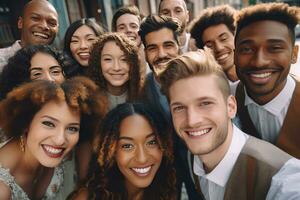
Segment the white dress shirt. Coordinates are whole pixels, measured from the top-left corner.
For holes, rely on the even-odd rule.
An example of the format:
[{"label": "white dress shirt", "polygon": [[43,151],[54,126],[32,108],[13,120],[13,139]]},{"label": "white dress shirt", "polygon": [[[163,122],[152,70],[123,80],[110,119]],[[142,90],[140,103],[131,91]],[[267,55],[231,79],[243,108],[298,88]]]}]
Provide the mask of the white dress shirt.
[{"label": "white dress shirt", "polygon": [[[194,161],[193,170],[196,175],[199,176],[199,179],[201,190],[206,200],[223,200],[225,191],[226,184],[231,174],[232,170],[243,147],[249,137],[246,133],[243,132],[233,125],[233,135],[231,143],[229,148],[223,159],[220,162],[215,168],[214,170],[207,174],[205,172],[201,161],[198,156],[193,156]],[[281,169],[273,176],[271,184],[266,200],[275,200],[300,199],[300,159],[292,158],[287,161]]]},{"label": "white dress shirt", "polygon": [[0,72],[2,72],[3,68],[7,63],[9,58],[13,56],[17,51],[21,49],[20,40],[15,41],[11,46],[5,48],[1,48],[0,51]]},{"label": "white dress shirt", "polygon": [[245,89],[245,106],[247,106],[250,117],[256,129],[260,135],[262,139],[271,143],[275,144],[277,140],[279,134],[289,107],[296,84],[294,79],[290,76],[288,76],[287,81],[282,91],[273,99],[265,105],[259,105],[252,100],[247,94]]},{"label": "white dress shirt", "polygon": [[206,175],[203,168],[203,164],[198,156],[194,156],[194,164],[193,168],[195,174],[201,177],[200,182],[201,190],[206,200],[222,200],[224,196],[226,184],[230,176],[231,172],[240,153],[249,136],[241,131],[237,127],[233,125],[233,134],[231,143],[229,148],[223,159],[220,162],[215,168],[215,169]]}]

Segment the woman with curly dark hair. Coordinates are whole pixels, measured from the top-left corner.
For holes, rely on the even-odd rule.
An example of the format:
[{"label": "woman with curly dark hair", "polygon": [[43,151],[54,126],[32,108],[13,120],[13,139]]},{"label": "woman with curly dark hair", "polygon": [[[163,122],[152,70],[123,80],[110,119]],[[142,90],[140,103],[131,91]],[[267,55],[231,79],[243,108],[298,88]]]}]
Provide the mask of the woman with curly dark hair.
[{"label": "woman with curly dark hair", "polygon": [[64,184],[65,174],[63,164],[65,158],[77,144],[85,141],[92,137],[97,128],[99,121],[103,118],[105,107],[103,103],[101,95],[97,92],[98,88],[91,80],[83,77],[77,77],[59,84],[54,82],[42,80],[27,83],[15,89],[7,95],[5,99],[0,102],[0,126],[9,139],[0,149],[0,199],[20,199],[24,200],[35,199],[65,199],[65,197],[59,196],[61,190],[65,190],[68,186]]},{"label": "woman with curly dark hair", "polygon": [[109,104],[110,110],[119,104],[124,103],[128,101],[131,102],[137,100],[139,95],[142,83],[141,79],[140,70],[140,62],[138,54],[138,50],[135,44],[124,35],[120,33],[105,33],[99,37],[98,41],[94,44],[93,48],[89,62],[88,75],[102,90],[106,92]]},{"label": "woman with curly dark hair", "polygon": [[47,80],[54,81],[60,83],[64,81],[63,62],[63,57],[54,49],[47,45],[33,45],[20,49],[15,55],[9,59],[8,64],[4,67],[2,72],[0,75],[0,100],[6,97],[6,94],[16,87],[26,82],[29,82],[33,80]]},{"label": "woman with curly dark hair", "polygon": [[90,56],[90,52],[93,44],[97,39],[97,37],[104,33],[103,28],[93,20],[87,18],[83,18],[72,23],[68,28],[65,35],[64,42],[64,47],[65,65],[66,77],[72,77],[78,75],[85,75],[88,67],[88,61]]},{"label": "woman with curly dark hair", "polygon": [[147,105],[139,103],[125,103],[118,106],[108,113],[103,122],[100,134],[99,142],[96,148],[98,153],[97,161],[98,163],[94,170],[91,180],[87,182],[87,187],[79,189],[71,198],[76,199],[126,200],[171,200],[176,199],[176,185],[175,171],[172,164],[173,160],[172,143],[169,132],[157,113]]}]

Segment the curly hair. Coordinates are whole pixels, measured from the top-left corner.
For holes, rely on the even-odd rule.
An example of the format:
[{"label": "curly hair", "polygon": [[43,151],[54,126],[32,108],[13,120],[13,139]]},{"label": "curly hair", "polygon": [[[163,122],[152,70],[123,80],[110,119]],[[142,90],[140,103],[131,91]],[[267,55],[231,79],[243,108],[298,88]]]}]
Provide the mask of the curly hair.
[{"label": "curly hair", "polygon": [[133,115],[140,115],[146,118],[150,124],[158,141],[160,148],[163,152],[163,156],[161,164],[152,182],[148,187],[144,189],[143,200],[153,199],[170,200],[176,199],[176,183],[175,170],[173,166],[173,154],[171,134],[166,125],[158,114],[154,112],[155,111],[145,104],[139,103],[127,103],[119,105],[114,109],[108,113],[103,122],[100,131],[100,138],[97,146],[98,158],[97,157],[98,164],[95,169],[91,179],[88,183],[88,188],[90,196],[90,199],[101,199],[105,200],[112,199],[127,199],[128,196],[124,180],[124,176],[120,171],[115,160],[117,143],[120,135],[120,123],[126,118]]},{"label": "curly hair", "polygon": [[66,76],[68,77],[72,77],[78,75],[84,75],[84,70],[85,68],[80,65],[72,55],[70,47],[71,42],[74,32],[82,26],[84,25],[87,26],[92,29],[96,36],[99,36],[104,33],[104,31],[102,27],[98,24],[92,20],[88,18],[84,18],[76,21],[71,24],[68,28],[65,34],[64,41],[64,50],[63,48],[65,59],[65,66]]},{"label": "curly hair", "polygon": [[203,32],[209,27],[221,24],[227,25],[226,26],[230,32],[234,35],[235,29],[234,20],[234,16],[236,12],[235,9],[228,5],[221,5],[223,6],[218,6],[204,9],[199,16],[192,21],[189,27],[191,35],[191,37],[195,39],[197,47],[202,49],[204,47],[204,43],[202,39]]},{"label": "curly hair", "polygon": [[5,99],[0,102],[0,127],[3,129],[4,133],[8,138],[13,137],[18,137],[23,134],[25,130],[29,127],[32,120],[36,113],[48,102],[53,100],[66,102],[70,108],[80,113],[80,141],[85,141],[92,137],[97,129],[106,112],[107,106],[102,94],[98,91],[98,87],[90,79],[83,77],[76,77],[59,84],[54,82],[42,80],[26,83],[10,92]]},{"label": "curly hair", "polygon": [[15,55],[8,60],[8,64],[4,66],[2,73],[0,75],[0,100],[6,97],[7,93],[11,91],[14,88],[26,82],[31,82],[30,75],[31,59],[36,53],[40,52],[45,53],[50,55],[57,60],[59,64],[62,68],[63,70],[63,58],[61,54],[59,53],[54,49],[47,45],[31,45],[26,47],[25,47],[18,51],[17,51]]},{"label": "curly hair", "polygon": [[235,18],[236,28],[236,34],[235,41],[239,34],[242,29],[250,24],[258,21],[269,20],[276,21],[281,23],[287,26],[288,29],[290,34],[292,43],[294,44],[295,42],[295,34],[294,30],[296,25],[300,22],[300,9],[296,7],[292,7],[285,3],[261,3],[263,4],[259,4],[245,8],[238,12],[238,13]]},{"label": "curly hair", "polygon": [[116,43],[124,53],[127,61],[130,68],[129,71],[128,92],[128,96],[127,101],[134,101],[138,99],[139,95],[142,85],[140,70],[140,61],[137,48],[134,43],[123,34],[121,33],[106,33],[101,35],[98,40],[94,43],[89,62],[89,67],[87,72],[87,76],[91,78],[100,88],[100,89],[104,91],[108,91],[107,88],[107,82],[102,72],[101,61],[101,54],[105,44],[108,42],[112,41]]}]

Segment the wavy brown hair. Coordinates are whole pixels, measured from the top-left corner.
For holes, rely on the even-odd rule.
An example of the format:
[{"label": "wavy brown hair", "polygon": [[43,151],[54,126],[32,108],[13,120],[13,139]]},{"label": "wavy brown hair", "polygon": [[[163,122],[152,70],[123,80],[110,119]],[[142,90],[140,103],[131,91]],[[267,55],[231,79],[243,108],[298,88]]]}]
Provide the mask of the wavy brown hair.
[{"label": "wavy brown hair", "polygon": [[94,43],[89,62],[89,66],[87,74],[103,91],[107,91],[107,82],[103,75],[101,65],[101,55],[104,45],[108,42],[112,41],[116,43],[124,53],[126,57],[128,64],[130,68],[129,70],[128,91],[128,96],[127,101],[133,101],[137,100],[142,86],[140,71],[140,60],[138,54],[138,50],[134,43],[121,33],[106,33],[101,35],[98,40]]},{"label": "wavy brown hair", "polygon": [[90,80],[84,77],[77,77],[58,84],[50,81],[40,80],[24,84],[10,92],[5,99],[0,102],[0,126],[7,137],[20,137],[30,125],[31,122],[36,113],[47,103],[54,100],[60,102],[64,100],[71,109],[80,113],[80,141],[84,141],[90,138],[97,129],[106,112],[107,104],[102,94],[98,91],[98,87]]},{"label": "wavy brown hair", "polygon": [[97,160],[97,166],[96,166],[92,177],[88,184],[89,195],[89,199],[114,200],[128,199],[128,196],[124,180],[124,176],[120,171],[115,160],[116,152],[116,148],[120,134],[119,130],[121,122],[126,118],[133,115],[140,115],[146,118],[153,130],[163,154],[162,162],[152,182],[148,187],[144,189],[143,200],[151,200],[155,199],[160,200],[176,200],[176,181],[175,170],[173,166],[173,154],[171,134],[166,125],[158,114],[146,104],[138,103],[126,103],[117,106],[117,107],[108,113],[104,120],[101,128],[100,137],[97,148],[98,155]]}]

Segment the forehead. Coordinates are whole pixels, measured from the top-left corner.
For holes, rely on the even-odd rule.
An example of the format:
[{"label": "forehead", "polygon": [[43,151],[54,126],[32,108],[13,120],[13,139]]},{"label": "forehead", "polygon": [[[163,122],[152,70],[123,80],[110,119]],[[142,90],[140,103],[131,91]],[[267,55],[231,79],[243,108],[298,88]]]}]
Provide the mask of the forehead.
[{"label": "forehead", "polygon": [[160,10],[165,10],[163,9],[172,10],[179,7],[183,9],[184,10],[186,10],[186,8],[184,0],[163,0],[160,5]]},{"label": "forehead", "polygon": [[30,3],[29,3],[25,9],[24,12],[25,16],[31,14],[35,13],[38,14],[45,16],[48,16],[57,19],[58,17],[58,15],[55,9],[50,3],[42,1],[34,1]]},{"label": "forehead", "polygon": [[168,28],[163,28],[156,31],[149,32],[145,37],[145,40],[147,45],[154,44],[160,44],[167,41],[175,41],[177,43],[174,37],[175,37],[172,30]]},{"label": "forehead", "polygon": [[[49,102],[45,103],[41,109],[37,112],[35,116],[38,117],[42,117],[46,115],[54,118],[61,121],[66,121],[64,120],[75,122],[79,122],[80,118],[80,113],[72,109],[69,106],[66,102],[67,101],[60,101],[50,100]],[[64,113],[62,116],[61,113]]]},{"label": "forehead", "polygon": [[117,19],[116,24],[117,26],[121,24],[125,24],[134,23],[139,24],[139,18],[136,16],[132,14],[127,13],[122,15]]},{"label": "forehead", "polygon": [[260,21],[254,22],[242,28],[236,37],[236,42],[238,46],[240,43],[249,41],[253,42],[262,43],[266,41],[273,40],[279,40],[291,43],[292,42],[291,37],[289,33],[288,27],[284,24],[280,22],[276,21],[268,20],[262,20],[264,21]]},{"label": "forehead", "polygon": [[91,34],[95,35],[95,31],[94,33],[93,29],[86,25],[83,25],[79,27],[78,28],[74,33],[73,36],[84,35]]},{"label": "forehead", "polygon": [[214,37],[212,36],[218,36],[224,33],[229,33],[227,34],[233,35],[225,24],[216,24],[218,25],[214,25],[207,27],[203,32],[202,37],[205,41],[206,38]]},{"label": "forehead", "polygon": [[206,98],[210,98],[218,100],[219,99],[223,99],[222,96],[223,96],[221,90],[218,86],[217,81],[217,77],[214,75],[197,75],[195,76],[178,80],[172,84],[169,90],[170,98],[170,102],[171,104],[177,102],[185,104],[188,104],[193,102],[199,99]]},{"label": "forehead", "polygon": [[35,65],[41,63],[39,64],[47,65],[48,62],[53,62],[58,63],[58,61],[51,55],[47,53],[43,52],[38,52],[34,54],[31,59],[31,65]]},{"label": "forehead", "polygon": [[149,122],[144,116],[137,114],[126,117],[126,118],[123,119],[120,125],[120,134],[121,138],[123,136],[130,137],[134,139],[138,139],[138,138],[142,139],[146,138],[149,134],[153,133],[153,130]]},{"label": "forehead", "polygon": [[124,54],[123,50],[119,47],[115,41],[108,41],[104,44],[101,54]]}]

